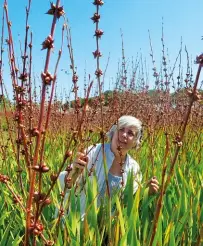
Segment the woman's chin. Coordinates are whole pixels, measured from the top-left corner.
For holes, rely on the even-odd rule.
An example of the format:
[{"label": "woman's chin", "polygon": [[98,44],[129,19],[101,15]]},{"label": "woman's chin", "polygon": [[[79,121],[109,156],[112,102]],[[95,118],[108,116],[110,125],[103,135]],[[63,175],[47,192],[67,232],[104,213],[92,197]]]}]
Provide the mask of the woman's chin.
[{"label": "woman's chin", "polygon": [[122,151],[122,149],[125,150],[127,149],[127,144],[123,142],[121,142],[119,141],[117,145],[118,147],[117,146],[118,150],[120,147]]}]

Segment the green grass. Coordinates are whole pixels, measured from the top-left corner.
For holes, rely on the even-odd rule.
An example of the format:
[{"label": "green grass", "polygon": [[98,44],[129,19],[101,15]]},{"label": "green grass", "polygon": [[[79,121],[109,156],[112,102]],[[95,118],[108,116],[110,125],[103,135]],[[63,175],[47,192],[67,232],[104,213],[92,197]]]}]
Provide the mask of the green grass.
[{"label": "green grass", "polygon": [[[163,164],[163,160],[165,145],[165,138],[163,132],[159,131],[157,140],[152,147],[148,140],[144,141],[142,148],[138,151],[132,151],[131,154],[139,163],[142,171],[143,177],[142,183],[135,196],[133,196],[132,189],[132,178],[129,178],[129,183],[124,192],[124,196],[117,195],[110,200],[107,196],[104,204],[98,209],[96,205],[97,187],[96,179],[86,182],[88,215],[81,221],[79,207],[79,199],[75,197],[73,191],[68,205],[71,207],[71,212],[65,216],[61,223],[58,230],[56,225],[55,208],[59,207],[61,198],[59,185],[56,185],[51,194],[52,204],[44,208],[43,215],[41,219],[44,225],[44,236],[48,239],[55,240],[55,245],[100,245],[107,239],[111,241],[112,245],[148,245],[151,237],[154,215],[159,194],[148,197],[146,186],[147,179],[153,175],[157,176],[160,182]],[[202,228],[203,222],[203,168],[201,158],[203,154],[201,143],[203,135],[200,131],[198,135],[189,130],[186,134],[185,140],[175,167],[174,173],[163,200],[161,212],[153,245],[201,245],[203,242]],[[25,217],[19,205],[13,203],[12,196],[4,184],[0,183],[0,245],[20,245],[24,236]],[[46,144],[45,159],[51,171],[44,175],[43,184],[43,191],[47,191],[50,184],[50,174],[58,169],[62,161],[65,148],[65,137],[63,136],[54,140],[49,138]],[[16,163],[12,156],[12,152],[9,148],[7,152],[7,158],[5,162],[0,162],[0,173],[4,174],[9,176],[13,182],[12,186],[16,194],[20,194],[20,190],[19,181],[16,172]],[[22,176],[25,184],[24,190],[28,191],[28,180],[23,161],[22,160],[23,170]],[[167,161],[167,170],[169,169],[175,146],[171,143],[170,155]],[[43,245],[42,239],[38,238],[37,245]],[[114,203],[115,210],[112,212],[111,207]],[[151,161],[153,157],[154,162],[153,167]],[[154,156],[150,156],[152,152]]]}]

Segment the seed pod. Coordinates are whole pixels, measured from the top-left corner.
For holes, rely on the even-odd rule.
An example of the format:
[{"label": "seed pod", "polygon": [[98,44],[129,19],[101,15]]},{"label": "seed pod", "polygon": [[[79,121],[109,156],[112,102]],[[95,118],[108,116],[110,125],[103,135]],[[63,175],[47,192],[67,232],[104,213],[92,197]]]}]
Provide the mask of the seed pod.
[{"label": "seed pod", "polygon": [[90,18],[92,19],[94,23],[98,23],[100,18],[100,15],[97,13],[95,13],[93,17]]},{"label": "seed pod", "polygon": [[95,36],[99,38],[102,38],[100,37],[104,34],[103,30],[99,29],[95,30],[95,32],[94,36]]},{"label": "seed pod", "polygon": [[33,197],[33,198],[35,202],[39,202],[40,198],[40,194],[38,192],[34,192]]},{"label": "seed pod", "polygon": [[35,202],[42,202],[42,201],[46,196],[46,194],[44,193],[40,193],[36,191],[37,192],[34,192],[33,198]]},{"label": "seed pod", "polygon": [[73,152],[68,150],[67,152],[66,150],[65,157],[67,158],[71,157],[73,153]]},{"label": "seed pod", "polygon": [[100,51],[98,50],[97,50],[93,52],[92,51],[94,58],[101,57],[102,55]]},{"label": "seed pod", "polygon": [[37,223],[36,225],[36,229],[40,231],[41,233],[43,231],[44,227],[42,223]]},{"label": "seed pod", "polygon": [[44,42],[43,40],[42,46],[42,50],[45,49],[50,49],[54,48],[54,44],[53,46],[54,41],[51,35],[49,35],[45,40]]},{"label": "seed pod", "polygon": [[41,172],[44,173],[48,172],[49,171],[49,167],[47,166],[45,165],[47,164],[45,164],[41,166]]},{"label": "seed pod", "polygon": [[48,198],[43,202],[42,206],[46,206],[50,204],[51,204],[51,200],[52,199]]},{"label": "seed pod", "polygon": [[26,155],[24,154],[26,153],[24,149],[22,149],[21,152],[22,155]]},{"label": "seed pod", "polygon": [[16,144],[22,145],[20,144],[22,144],[22,140],[23,139],[20,138],[16,139]]},{"label": "seed pod", "polygon": [[37,236],[41,234],[41,232],[35,228],[33,231],[33,234]]},{"label": "seed pod", "polygon": [[54,245],[54,242],[50,240],[46,241],[47,242],[43,245],[47,246],[51,246]]},{"label": "seed pod", "polygon": [[40,166],[38,165],[34,166],[33,165],[32,169],[37,172],[40,172]]},{"label": "seed pod", "polygon": [[37,127],[34,127],[31,131],[31,136],[34,137],[39,135],[39,131],[38,131]]},{"label": "seed pod", "polygon": [[51,174],[50,177],[51,181],[54,182],[56,181],[57,177],[57,175],[55,174]]},{"label": "seed pod", "polygon": [[101,0],[94,0],[93,4],[96,5],[101,6],[105,3]]},{"label": "seed pod", "polygon": [[13,202],[14,204],[18,204],[21,199],[21,197],[17,195],[17,197],[13,196]]},{"label": "seed pod", "polygon": [[72,78],[73,83],[76,83],[78,81],[78,77],[75,73]]},{"label": "seed pod", "polygon": [[19,77],[19,79],[25,82],[25,80],[26,82],[28,78],[28,74],[26,73],[23,74],[23,72]]}]

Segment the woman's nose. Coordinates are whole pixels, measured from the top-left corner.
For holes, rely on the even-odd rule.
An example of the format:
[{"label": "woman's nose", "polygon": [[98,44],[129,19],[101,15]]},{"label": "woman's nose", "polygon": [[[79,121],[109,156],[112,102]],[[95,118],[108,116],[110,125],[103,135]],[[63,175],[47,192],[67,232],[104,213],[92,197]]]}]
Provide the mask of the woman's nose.
[{"label": "woman's nose", "polygon": [[126,138],[127,136],[127,132],[124,131],[122,134],[122,136]]}]

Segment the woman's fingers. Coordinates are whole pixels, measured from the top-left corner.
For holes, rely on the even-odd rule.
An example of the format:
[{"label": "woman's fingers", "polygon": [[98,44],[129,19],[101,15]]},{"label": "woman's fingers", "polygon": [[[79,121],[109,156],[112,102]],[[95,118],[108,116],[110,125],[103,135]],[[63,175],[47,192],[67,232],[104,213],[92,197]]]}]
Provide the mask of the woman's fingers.
[{"label": "woman's fingers", "polygon": [[74,162],[74,166],[80,169],[84,169],[87,164],[87,163],[81,160],[77,160]]},{"label": "woman's fingers", "polygon": [[74,162],[74,166],[79,169],[83,169],[87,166],[88,162],[88,158],[84,153],[78,152],[76,156],[76,158]]},{"label": "woman's fingers", "polygon": [[149,182],[149,192],[150,194],[157,193],[159,189],[159,183],[156,177],[152,177]]},{"label": "woman's fingers", "polygon": [[159,183],[156,177],[155,176],[153,177],[148,181],[148,185],[153,184],[151,183],[159,185]]},{"label": "woman's fingers", "polygon": [[159,185],[159,183],[156,177],[153,177],[150,181],[151,184],[155,184]]},{"label": "woman's fingers", "polygon": [[159,189],[159,185],[151,183],[153,184],[150,185],[150,189],[153,191],[157,192]]}]

